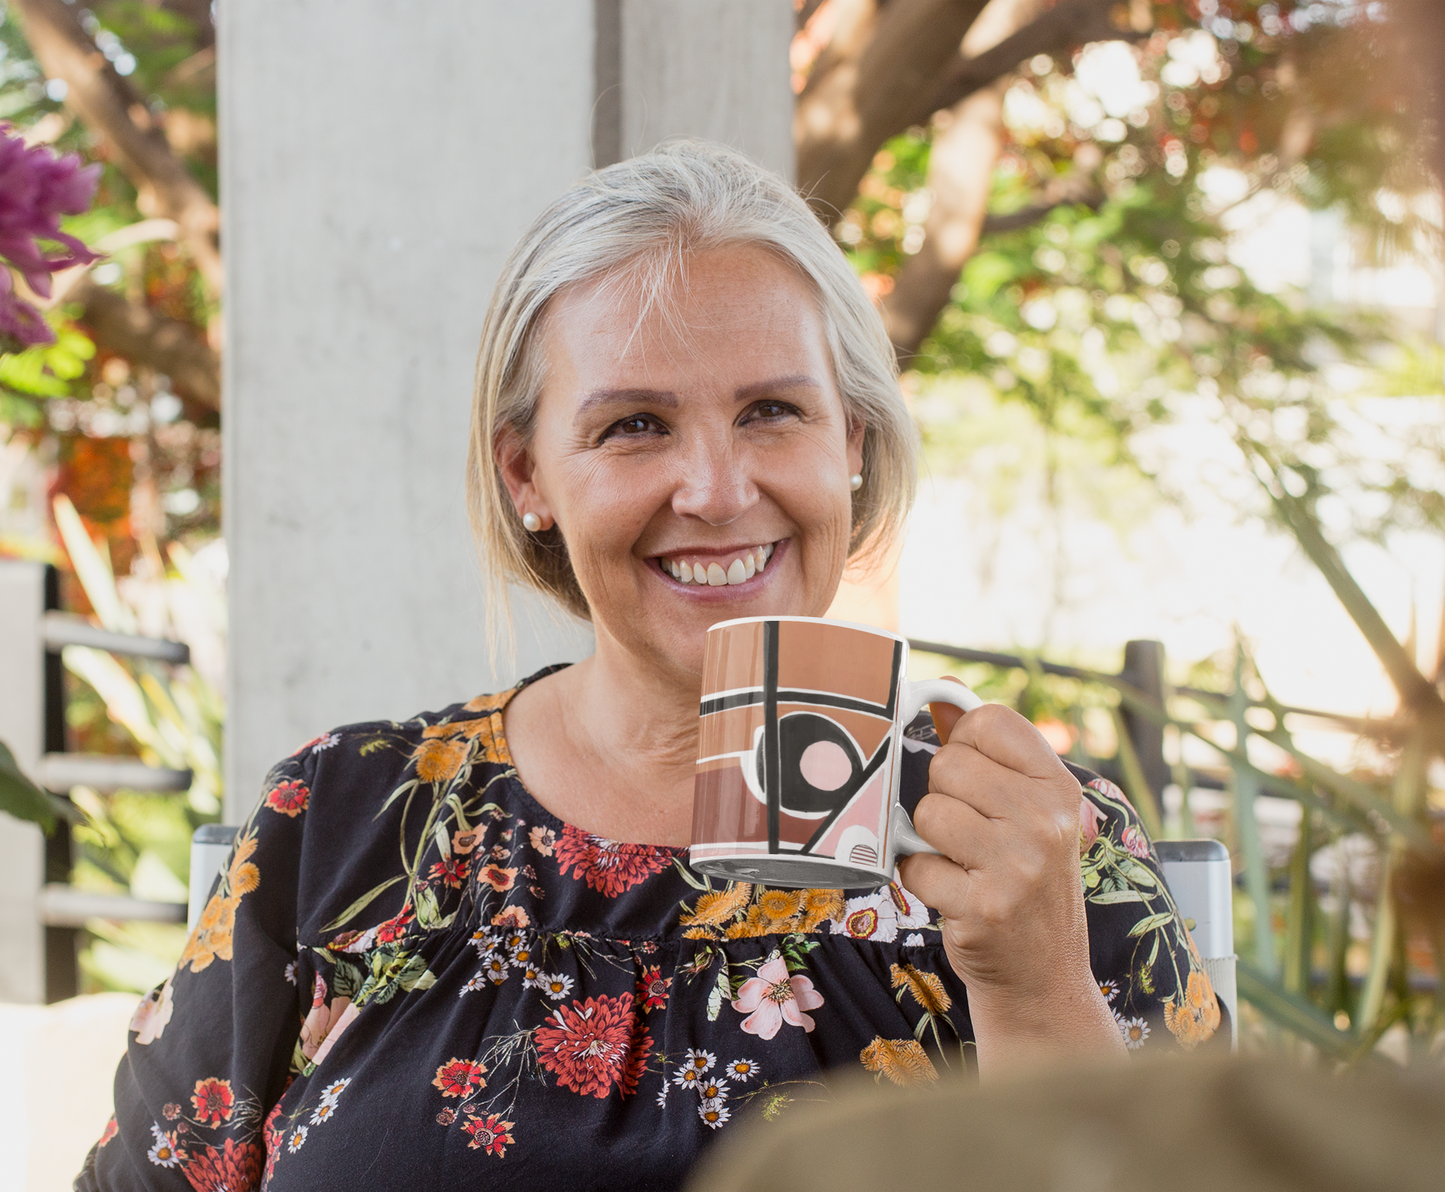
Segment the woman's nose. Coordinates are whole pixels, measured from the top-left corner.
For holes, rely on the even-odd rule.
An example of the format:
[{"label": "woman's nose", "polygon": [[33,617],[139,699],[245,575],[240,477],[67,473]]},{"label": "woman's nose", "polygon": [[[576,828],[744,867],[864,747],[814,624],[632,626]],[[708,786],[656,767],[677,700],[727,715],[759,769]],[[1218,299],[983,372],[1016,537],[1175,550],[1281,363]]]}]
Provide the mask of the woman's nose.
[{"label": "woman's nose", "polygon": [[759,494],[746,465],[746,460],[733,450],[702,449],[690,454],[683,464],[683,472],[675,489],[672,501],[673,511],[682,516],[694,517],[714,526],[726,525],[738,518],[758,501]]}]

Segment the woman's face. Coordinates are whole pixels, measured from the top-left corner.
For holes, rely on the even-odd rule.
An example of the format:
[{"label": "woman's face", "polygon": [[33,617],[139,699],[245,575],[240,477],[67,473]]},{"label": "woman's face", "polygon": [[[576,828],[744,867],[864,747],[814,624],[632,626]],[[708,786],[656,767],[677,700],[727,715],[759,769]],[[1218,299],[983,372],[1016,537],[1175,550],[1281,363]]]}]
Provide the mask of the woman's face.
[{"label": "woman's face", "polygon": [[539,331],[546,376],[532,440],[525,448],[511,431],[498,439],[499,462],[518,509],[555,520],[567,545],[575,574],[591,609],[601,651],[613,644],[683,680],[700,674],[705,629],[723,619],[762,615],[823,615],[832,600],[847,557],[851,518],[850,475],[861,470],[863,426],[850,426],[834,381],[817,298],[797,272],[761,248],[736,247],[694,254],[670,304],[642,313],[640,299],[615,285],[588,283],[565,290],[554,300]]}]

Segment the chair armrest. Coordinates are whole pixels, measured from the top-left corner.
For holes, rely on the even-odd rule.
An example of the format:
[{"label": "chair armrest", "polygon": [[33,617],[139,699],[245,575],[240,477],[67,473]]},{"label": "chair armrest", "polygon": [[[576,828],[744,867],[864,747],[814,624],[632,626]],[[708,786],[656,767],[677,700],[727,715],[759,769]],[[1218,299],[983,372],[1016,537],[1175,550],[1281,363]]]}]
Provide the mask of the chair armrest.
[{"label": "chair armrest", "polygon": [[1165,881],[1204,961],[1204,966],[1217,996],[1227,1008],[1230,1019],[1232,1045],[1237,1046],[1237,998],[1232,906],[1233,878],[1228,850],[1221,842],[1211,839],[1157,841],[1155,846]]},{"label": "chair armrest", "polygon": [[196,829],[191,840],[187,927],[193,929],[205,906],[215,880],[231,851],[238,828],[219,824],[207,824]]}]

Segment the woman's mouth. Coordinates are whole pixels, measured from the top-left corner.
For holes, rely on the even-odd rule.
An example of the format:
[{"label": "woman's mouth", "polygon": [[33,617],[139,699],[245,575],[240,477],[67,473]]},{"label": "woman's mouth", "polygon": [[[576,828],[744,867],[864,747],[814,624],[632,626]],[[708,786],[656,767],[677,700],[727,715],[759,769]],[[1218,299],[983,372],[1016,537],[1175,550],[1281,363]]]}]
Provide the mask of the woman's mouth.
[{"label": "woman's mouth", "polygon": [[662,570],[680,583],[716,587],[742,585],[765,569],[777,546],[777,542],[720,553],[708,552],[684,552],[676,555],[656,557],[658,564]]}]

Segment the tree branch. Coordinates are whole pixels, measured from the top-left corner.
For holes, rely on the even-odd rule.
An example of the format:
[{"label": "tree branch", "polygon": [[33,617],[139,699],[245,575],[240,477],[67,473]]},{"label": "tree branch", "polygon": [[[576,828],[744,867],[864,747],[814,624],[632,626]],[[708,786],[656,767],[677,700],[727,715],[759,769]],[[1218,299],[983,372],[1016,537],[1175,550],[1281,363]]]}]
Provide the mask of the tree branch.
[{"label": "tree branch", "polygon": [[60,0],[14,0],[13,8],[21,18],[28,44],[47,75],[67,83],[66,104],[94,134],[102,137],[138,191],[138,206],[144,214],[171,218],[180,228],[180,241],[187,247],[213,296],[219,296],[223,276],[218,245],[219,213],[215,203],[172,151],[159,124],[136,89],[106,60],[81,25],[76,11]]},{"label": "tree branch", "polygon": [[925,238],[918,252],[907,260],[881,305],[885,325],[902,367],[915,354],[947,304],[963,266],[976,249],[985,218],[992,172],[1002,144],[1002,86],[994,86],[979,92],[958,104],[937,132],[930,152],[927,185],[935,197],[925,225]]},{"label": "tree branch", "polygon": [[161,315],[145,306],[128,302],[123,296],[86,278],[76,283],[66,298],[82,306],[81,321],[97,345],[136,364],[146,365],[169,377],[177,393],[215,410],[221,409],[220,365],[216,352],[199,338],[193,326]]},{"label": "tree branch", "polygon": [[949,107],[1015,69],[1019,64],[1040,54],[1054,54],[1075,45],[1112,40],[1137,41],[1149,35],[1150,27],[1138,28],[1139,22],[1117,21],[1115,15],[1120,6],[1112,0],[1061,0],[1058,4],[989,49],[972,57],[956,56],[931,92],[921,98],[904,127],[926,122],[933,112]]},{"label": "tree branch", "polygon": [[830,226],[853,199],[879,145],[909,124],[910,115],[957,51],[965,33],[987,4],[982,0],[833,0],[840,6],[835,36],[815,62],[795,108],[794,136],[798,159],[798,178],[801,189]]}]

